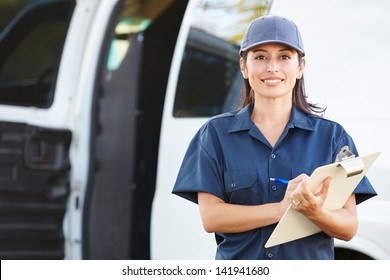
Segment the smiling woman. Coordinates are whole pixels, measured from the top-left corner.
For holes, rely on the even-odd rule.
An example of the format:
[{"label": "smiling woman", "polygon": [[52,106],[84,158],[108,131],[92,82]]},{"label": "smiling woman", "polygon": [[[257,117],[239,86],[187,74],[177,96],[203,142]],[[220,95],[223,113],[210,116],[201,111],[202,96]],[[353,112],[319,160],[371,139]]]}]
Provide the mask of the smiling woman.
[{"label": "smiling woman", "polygon": [[[217,243],[216,259],[334,259],[333,238],[348,240],[353,237],[357,229],[356,204],[376,195],[368,179],[364,178],[342,208],[332,211],[324,207],[330,180],[323,180],[321,191],[315,194],[308,191],[305,171],[335,161],[338,152],[346,146],[350,147],[354,154],[357,154],[353,140],[339,124],[327,120],[316,114],[325,110],[307,102],[302,79],[305,68],[305,53],[300,33],[295,23],[288,19],[278,16],[264,16],[254,20],[248,27],[241,44],[240,55],[240,67],[245,87],[244,91],[245,97],[242,109],[216,116],[204,124],[195,135],[187,150],[174,186],[173,193],[198,204],[203,225],[206,232],[215,232]],[[322,229],[322,232],[294,241],[268,248],[263,247],[266,241],[286,210],[290,205]],[[289,182],[287,188],[274,183],[269,179],[276,177],[288,178]],[[306,150],[307,158],[302,152],[303,146]],[[299,198],[299,203],[292,203]]]}]

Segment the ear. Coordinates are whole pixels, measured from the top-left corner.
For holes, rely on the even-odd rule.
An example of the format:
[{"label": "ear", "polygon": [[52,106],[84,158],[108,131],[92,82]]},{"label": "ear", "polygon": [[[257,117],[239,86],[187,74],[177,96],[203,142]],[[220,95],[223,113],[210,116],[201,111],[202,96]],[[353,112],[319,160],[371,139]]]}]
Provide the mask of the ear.
[{"label": "ear", "polygon": [[302,57],[301,60],[301,62],[298,68],[297,79],[301,79],[302,75],[303,75],[306,64],[306,60],[305,57]]},{"label": "ear", "polygon": [[248,73],[247,68],[244,60],[241,56],[240,61],[240,67],[242,75],[244,79],[248,79],[248,75],[247,71]]}]

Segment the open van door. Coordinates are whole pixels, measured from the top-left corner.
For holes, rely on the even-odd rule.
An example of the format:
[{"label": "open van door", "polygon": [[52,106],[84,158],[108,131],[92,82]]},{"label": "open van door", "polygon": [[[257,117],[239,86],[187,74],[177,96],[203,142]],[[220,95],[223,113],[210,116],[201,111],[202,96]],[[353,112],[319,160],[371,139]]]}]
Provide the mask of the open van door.
[{"label": "open van door", "polygon": [[[52,105],[60,59],[70,19],[74,9],[74,1],[38,2],[25,6],[0,34],[0,103],[12,106],[21,113],[18,117],[7,120],[7,110],[3,106],[0,110],[0,251],[0,259],[33,259],[37,258],[56,259],[64,257],[64,238],[62,223],[69,194],[69,173],[70,169],[69,150],[72,135],[70,130],[57,125],[59,120],[52,117],[50,127],[31,123],[22,117],[28,111],[34,116],[36,111],[44,110]],[[45,118],[44,113],[40,117]]]}]

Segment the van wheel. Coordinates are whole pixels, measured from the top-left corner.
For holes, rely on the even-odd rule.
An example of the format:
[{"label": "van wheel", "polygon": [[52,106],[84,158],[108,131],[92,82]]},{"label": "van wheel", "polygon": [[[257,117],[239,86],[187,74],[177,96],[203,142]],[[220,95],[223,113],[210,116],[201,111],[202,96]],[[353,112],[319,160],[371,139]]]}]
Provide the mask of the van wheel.
[{"label": "van wheel", "polygon": [[365,254],[354,250],[343,248],[335,248],[335,260],[373,260],[373,258]]}]

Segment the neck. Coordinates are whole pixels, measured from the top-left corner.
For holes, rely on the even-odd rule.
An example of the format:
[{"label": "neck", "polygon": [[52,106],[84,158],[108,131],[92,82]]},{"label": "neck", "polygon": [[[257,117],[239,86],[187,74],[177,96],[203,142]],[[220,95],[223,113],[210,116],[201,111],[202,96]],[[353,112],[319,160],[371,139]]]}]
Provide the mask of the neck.
[{"label": "neck", "polygon": [[292,102],[279,102],[275,101],[263,102],[259,102],[256,99],[254,106],[251,118],[254,123],[258,128],[273,148],[276,144],[287,124],[290,118],[292,107]]},{"label": "neck", "polygon": [[266,100],[256,100],[254,104],[253,112],[251,117],[253,122],[257,124],[278,125],[286,125],[289,121],[292,109],[292,101],[288,102],[282,102],[276,99],[268,99]]}]

